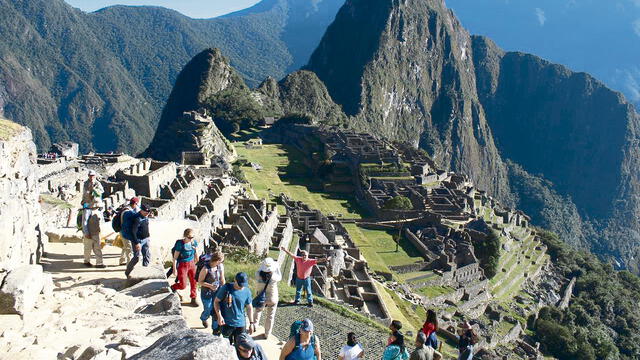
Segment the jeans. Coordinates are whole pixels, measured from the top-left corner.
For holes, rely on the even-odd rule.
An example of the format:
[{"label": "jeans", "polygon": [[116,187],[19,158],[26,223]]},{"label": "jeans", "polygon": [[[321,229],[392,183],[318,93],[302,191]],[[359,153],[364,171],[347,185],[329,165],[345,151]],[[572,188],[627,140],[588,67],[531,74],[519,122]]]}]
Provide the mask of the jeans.
[{"label": "jeans", "polygon": [[201,321],[205,321],[209,319],[211,317],[213,321],[212,322],[212,329],[215,330],[218,328],[217,320],[214,315],[213,312],[213,303],[215,299],[215,296],[211,297],[208,297],[202,296],[202,290],[201,292],[201,299],[203,307],[203,310],[200,317]]},{"label": "jeans", "polygon": [[300,279],[296,278],[295,282],[296,286],[296,291],[295,300],[296,302],[300,301],[302,293],[303,288],[304,288],[307,294],[307,302],[311,304],[312,302],[313,304],[313,297],[311,283],[311,277],[307,277],[306,279]]},{"label": "jeans", "polygon": [[458,358],[458,360],[469,360],[473,359],[473,345],[468,345],[466,349],[462,350]]},{"label": "jeans", "polygon": [[141,246],[141,250],[137,251],[132,243],[133,255],[130,261],[127,265],[125,273],[126,277],[132,272],[134,267],[138,262],[141,254],[143,258],[143,266],[148,266],[150,262],[151,256],[149,249],[149,238],[145,239],[142,239],[140,244]]}]

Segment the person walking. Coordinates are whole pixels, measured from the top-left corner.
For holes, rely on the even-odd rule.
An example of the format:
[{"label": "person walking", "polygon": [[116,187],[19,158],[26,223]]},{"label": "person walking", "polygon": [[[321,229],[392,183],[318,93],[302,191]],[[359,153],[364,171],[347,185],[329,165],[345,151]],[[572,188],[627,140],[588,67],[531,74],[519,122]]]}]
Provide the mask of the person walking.
[{"label": "person walking", "polygon": [[415,347],[414,351],[410,354],[410,360],[438,360],[442,359],[442,354],[434,349],[433,347],[426,345],[427,337],[421,330],[417,335],[415,343]]},{"label": "person walking", "polygon": [[381,360],[408,360],[409,356],[408,352],[405,346],[404,337],[399,331],[395,331],[390,338],[391,342],[389,344],[385,349]]},{"label": "person walking", "polygon": [[429,309],[426,315],[426,320],[422,327],[421,332],[425,334],[427,340],[426,341],[425,345],[430,346],[436,349],[438,348],[437,333],[438,327],[438,323],[437,316],[434,310]]},{"label": "person walking", "polygon": [[129,205],[122,211],[116,214],[116,216],[120,216],[120,223],[122,228],[120,234],[123,239],[122,244],[123,245],[119,261],[119,265],[125,265],[129,263],[133,252],[131,246],[131,240],[132,236],[130,231],[133,219],[133,215],[137,214],[140,210],[139,203],[139,198],[133,196],[129,201]]},{"label": "person walking", "polygon": [[[231,344],[235,344],[238,335],[245,332],[246,324],[246,313],[249,319],[253,319],[253,308],[251,303],[252,297],[251,291],[248,287],[248,274],[241,272],[236,274],[234,282],[225,284],[218,292],[214,301],[214,310],[223,336],[228,338]],[[249,328],[249,335],[255,331],[255,322],[251,322]]]},{"label": "person walking", "polygon": [[104,193],[104,189],[101,183],[96,179],[97,173],[93,170],[88,171],[88,179],[83,183],[82,200],[81,206],[84,208],[92,208],[97,203],[101,201],[102,195]]},{"label": "person walking", "polygon": [[313,333],[314,327],[310,319],[304,319],[297,333],[290,337],[281,350],[280,360],[321,360],[321,350],[319,341]]},{"label": "person walking", "polygon": [[[92,250],[96,258],[96,268],[103,268],[107,267],[103,263],[103,258],[100,235],[101,231],[102,211],[103,206],[101,202],[97,202],[91,207],[86,207],[82,209],[83,213],[82,217],[83,219],[82,228],[83,234],[84,256],[84,265],[88,267],[92,266],[90,260]],[[85,205],[89,206],[88,203]]]},{"label": "person walking", "polygon": [[254,322],[259,325],[263,311],[265,314],[265,327],[264,339],[268,339],[271,334],[272,329],[275,322],[275,316],[279,299],[278,292],[278,283],[282,278],[279,263],[270,257],[264,259],[256,273],[257,284],[255,289],[256,295],[253,302],[254,312]]},{"label": "person walking", "polygon": [[307,250],[301,250],[300,252],[301,256],[297,256],[282,246],[280,249],[293,258],[296,268],[296,281],[295,279],[296,291],[294,304],[299,304],[303,289],[307,292],[307,305],[311,307],[313,306],[313,295],[311,283],[311,273],[314,266],[321,262],[325,262],[331,258],[309,259]]},{"label": "person walking", "polygon": [[177,280],[171,287],[172,291],[177,293],[182,302],[182,296],[176,291],[185,289],[188,281],[190,285],[190,305],[194,307],[199,306],[196,300],[197,288],[197,283],[195,277],[196,267],[195,260],[197,257],[197,251],[198,243],[195,239],[194,230],[188,227],[183,233],[183,239],[178,240],[174,245],[173,260],[173,266],[172,264],[173,273],[176,274]]},{"label": "person walking", "polygon": [[458,360],[472,360],[474,352],[474,345],[478,342],[478,338],[470,324],[467,322],[463,322],[458,325],[457,333],[458,335],[458,345],[459,355]]},{"label": "person walking", "polygon": [[128,277],[139,260],[140,255],[143,257],[143,266],[148,266],[150,262],[151,258],[149,247],[150,240],[149,223],[148,217],[151,210],[147,205],[142,205],[139,212],[133,215],[133,218],[131,224],[131,243],[133,250],[133,255],[125,270],[125,275]]},{"label": "person walking", "polygon": [[339,354],[339,360],[355,360],[364,358],[364,350],[358,342],[355,333],[351,332],[347,334],[347,344],[341,350]]},{"label": "person walking", "polygon": [[[208,327],[208,320],[212,315],[214,298],[219,288],[225,285],[224,264],[224,254],[219,251],[212,253],[209,263],[208,263],[203,266],[198,275],[198,283],[201,289],[200,293],[203,309],[200,318],[205,329]],[[215,332],[218,328],[217,320],[212,322],[212,328]]]},{"label": "person walking", "polygon": [[235,343],[236,354],[239,360],[267,360],[265,353],[261,346],[255,342],[253,338],[249,335],[245,333],[241,333],[237,338],[236,345]]}]

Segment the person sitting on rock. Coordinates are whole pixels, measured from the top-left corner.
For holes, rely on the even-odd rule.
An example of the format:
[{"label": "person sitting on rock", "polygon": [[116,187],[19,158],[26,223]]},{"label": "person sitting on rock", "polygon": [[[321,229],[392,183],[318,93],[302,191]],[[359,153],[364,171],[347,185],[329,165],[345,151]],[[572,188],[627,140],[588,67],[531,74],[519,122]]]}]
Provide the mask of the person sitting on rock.
[{"label": "person sitting on rock", "polygon": [[313,306],[313,295],[311,283],[311,274],[313,267],[318,263],[327,261],[331,258],[309,259],[307,250],[301,250],[300,252],[301,256],[296,256],[284,247],[279,248],[293,258],[296,269],[296,278],[295,282],[296,286],[296,292],[294,302],[295,305],[299,304],[303,289],[303,287],[307,294],[307,303],[309,307]]},{"label": "person sitting on rock", "polygon": [[133,255],[125,270],[125,275],[129,276],[135,266],[138,262],[141,254],[143,258],[143,266],[148,266],[150,262],[151,258],[149,247],[150,240],[149,223],[148,217],[151,211],[151,210],[148,206],[143,204],[140,208],[140,211],[134,215],[131,226],[131,233],[132,237],[131,242],[133,250]]},{"label": "person sitting on rock", "polygon": [[82,201],[81,206],[90,208],[94,207],[96,203],[100,202],[104,191],[102,184],[96,178],[97,173],[93,170],[88,171],[88,179],[83,183]]},{"label": "person sitting on rock", "polygon": [[438,323],[437,316],[434,310],[428,309],[426,316],[426,320],[421,330],[420,331],[424,333],[426,337],[427,341],[425,345],[430,346],[434,348],[438,348],[438,343],[436,333],[438,329]]},{"label": "person sitting on rock", "polygon": [[171,287],[172,291],[178,294],[182,302],[182,296],[176,291],[185,289],[188,281],[190,285],[190,305],[195,307],[199,306],[196,300],[197,290],[197,282],[195,277],[196,267],[195,259],[197,258],[197,251],[198,243],[195,239],[193,228],[186,228],[183,234],[183,239],[177,240],[173,248],[173,266],[172,264],[173,273],[176,274],[177,280]]},{"label": "person sitting on rock", "polygon": [[101,215],[103,204],[99,202],[94,204],[93,207],[85,207],[82,209],[83,215],[82,214],[83,221],[82,226],[84,250],[84,265],[89,267],[92,266],[90,259],[92,250],[96,258],[96,268],[105,268],[103,261],[103,256],[100,242],[101,242],[100,236],[101,230]]},{"label": "person sitting on rock", "polygon": [[253,338],[249,335],[245,333],[241,333],[241,334],[237,336],[236,341],[235,347],[237,356],[239,360],[267,360],[265,353],[261,346],[255,342]]},{"label": "person sitting on rock", "polygon": [[421,331],[419,331],[416,338],[415,347],[414,351],[410,354],[410,360],[438,360],[442,359],[442,354],[434,349],[433,347],[426,345],[427,340],[427,336]]},{"label": "person sitting on rock", "polygon": [[[279,299],[278,292],[278,283],[282,278],[279,263],[270,257],[264,259],[256,274],[257,285],[256,286],[256,298],[253,303],[254,307],[254,323],[259,324],[263,310],[265,313],[265,327],[264,339],[268,339],[271,334],[272,329],[275,322],[275,316]],[[256,300],[262,297],[264,302],[258,305]]]},{"label": "person sitting on rock", "polygon": [[[203,266],[198,276],[198,283],[201,289],[201,299],[203,306],[203,311],[201,314],[200,318],[205,329],[208,327],[208,320],[212,315],[214,297],[221,286],[225,285],[224,263],[224,254],[219,251],[213,253],[209,262]],[[212,329],[216,332],[218,328],[217,321],[214,320],[212,324]]]},{"label": "person sitting on rock", "polygon": [[[214,301],[214,310],[223,336],[228,337],[231,344],[235,344],[238,335],[245,332],[246,322],[245,308],[249,319],[253,319],[252,294],[248,286],[248,274],[241,272],[236,274],[234,283],[228,283],[219,290]],[[255,322],[251,321],[249,328],[249,335],[255,331]]]}]

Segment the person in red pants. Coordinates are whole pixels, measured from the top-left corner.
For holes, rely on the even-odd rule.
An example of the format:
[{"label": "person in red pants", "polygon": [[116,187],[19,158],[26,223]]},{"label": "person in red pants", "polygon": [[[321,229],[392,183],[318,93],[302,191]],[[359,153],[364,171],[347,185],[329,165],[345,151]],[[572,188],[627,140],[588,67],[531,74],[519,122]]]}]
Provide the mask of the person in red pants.
[{"label": "person in red pants", "polygon": [[188,279],[190,286],[190,296],[191,300],[190,305],[195,307],[199,306],[196,300],[196,293],[197,281],[195,277],[196,268],[196,264],[195,260],[197,257],[196,251],[198,244],[194,239],[194,229],[187,228],[184,232],[183,239],[177,240],[173,249],[173,272],[177,277],[177,282],[171,286],[171,290],[177,293],[180,298],[182,299],[176,291],[184,289]]}]

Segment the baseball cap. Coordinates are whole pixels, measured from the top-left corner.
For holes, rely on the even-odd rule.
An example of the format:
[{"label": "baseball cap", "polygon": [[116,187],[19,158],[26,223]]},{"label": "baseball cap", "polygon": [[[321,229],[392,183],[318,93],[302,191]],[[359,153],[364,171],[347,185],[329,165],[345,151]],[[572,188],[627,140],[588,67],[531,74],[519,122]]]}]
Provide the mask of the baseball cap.
[{"label": "baseball cap", "polygon": [[238,285],[244,287],[248,285],[248,276],[246,273],[242,272],[236,274],[235,279]]},{"label": "baseball cap", "polygon": [[302,325],[300,329],[306,332],[312,332],[314,328],[311,320],[307,318],[308,319],[304,319]]},{"label": "baseball cap", "polygon": [[129,205],[138,204],[140,202],[138,197],[132,197],[129,202],[131,204]]},{"label": "baseball cap", "polygon": [[145,204],[144,204],[140,206],[140,209],[141,211],[150,212],[151,210],[149,206]]},{"label": "baseball cap", "polygon": [[236,338],[236,345],[241,346],[246,349],[254,349],[256,345],[256,344],[253,338],[248,334],[243,332]]},{"label": "baseball cap", "polygon": [[96,172],[93,170],[89,170],[88,175],[89,176],[96,176]]}]

